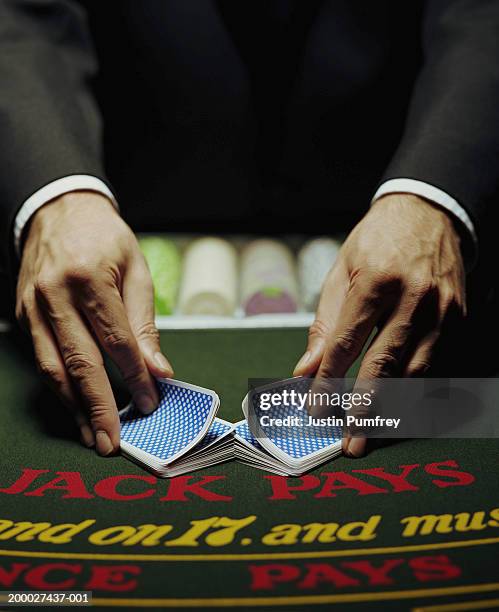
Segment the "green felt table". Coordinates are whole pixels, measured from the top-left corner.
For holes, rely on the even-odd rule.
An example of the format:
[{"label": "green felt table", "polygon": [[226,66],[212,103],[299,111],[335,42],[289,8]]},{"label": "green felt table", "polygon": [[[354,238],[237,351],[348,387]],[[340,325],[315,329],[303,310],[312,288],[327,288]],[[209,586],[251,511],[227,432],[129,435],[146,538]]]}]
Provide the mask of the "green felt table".
[{"label": "green felt table", "polygon": [[[76,433],[61,407],[39,380],[23,340],[12,332],[0,334],[1,469],[0,474],[0,590],[53,589],[92,591],[95,607],[177,609],[220,608],[309,610],[312,606],[345,610],[467,610],[499,607],[499,527],[498,442],[491,440],[409,440],[378,446],[359,461],[340,457],[301,478],[285,479],[233,462],[169,480],[157,479],[122,457],[104,459],[78,445]],[[305,344],[305,330],[254,330],[163,331],[161,345],[175,366],[177,378],[215,389],[221,398],[220,416],[233,421],[241,419],[241,399],[246,393],[249,378],[287,377]],[[116,390],[120,402],[124,401],[123,389]]]}]

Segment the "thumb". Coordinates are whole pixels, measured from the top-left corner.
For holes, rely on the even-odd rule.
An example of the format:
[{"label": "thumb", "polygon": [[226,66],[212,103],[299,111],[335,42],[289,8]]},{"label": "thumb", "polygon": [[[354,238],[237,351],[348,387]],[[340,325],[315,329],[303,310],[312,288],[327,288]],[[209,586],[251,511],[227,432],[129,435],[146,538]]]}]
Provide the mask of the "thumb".
[{"label": "thumb", "polygon": [[159,333],[154,321],[154,293],[153,286],[149,271],[145,263],[138,260],[123,280],[123,300],[132,330],[142,353],[148,369],[152,376],[160,378],[172,378],[174,373],[172,366],[161,350]]}]

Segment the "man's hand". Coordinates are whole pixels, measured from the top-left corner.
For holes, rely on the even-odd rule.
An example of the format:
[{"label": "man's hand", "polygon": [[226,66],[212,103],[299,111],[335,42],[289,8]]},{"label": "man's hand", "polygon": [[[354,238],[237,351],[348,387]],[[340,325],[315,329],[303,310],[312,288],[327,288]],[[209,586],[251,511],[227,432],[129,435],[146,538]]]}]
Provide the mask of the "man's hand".
[{"label": "man's hand", "polygon": [[95,445],[100,455],[109,455],[119,447],[120,427],[115,400],[104,368],[100,346],[118,366],[138,407],[145,413],[152,411],[159,400],[152,376],[169,377],[174,373],[160,350],[159,336],[154,324],[153,289],[149,272],[134,235],[105,197],[91,192],[75,192],[59,197],[39,210],[33,218],[24,246],[17,290],[16,317],[31,335],[39,370],[74,416],[81,432],[82,441],[88,446]]},{"label": "man's hand", "polygon": [[[357,379],[364,380],[390,376],[416,376],[424,374],[429,368],[435,346],[445,324],[465,316],[465,277],[458,235],[448,214],[439,208],[416,196],[398,194],[386,196],[377,201],[350,234],[325,282],[315,320],[310,329],[307,349],[295,368],[294,375],[315,375],[319,379],[343,378],[376,327],[377,332],[362,361]],[[365,451],[366,439],[356,437],[343,439],[343,451],[352,456],[361,456]]]}]

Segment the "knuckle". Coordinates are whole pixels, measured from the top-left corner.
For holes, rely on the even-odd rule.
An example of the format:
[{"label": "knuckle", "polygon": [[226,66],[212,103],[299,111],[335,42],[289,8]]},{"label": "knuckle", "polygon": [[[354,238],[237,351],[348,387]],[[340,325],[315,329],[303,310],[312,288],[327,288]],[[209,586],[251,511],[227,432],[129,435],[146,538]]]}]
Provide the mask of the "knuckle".
[{"label": "knuckle", "polygon": [[356,277],[351,279],[349,290],[349,294],[357,294],[368,309],[376,309],[382,306],[390,296],[398,295],[401,291],[401,281],[398,275],[392,272],[372,266],[365,269]]},{"label": "knuckle", "polygon": [[106,348],[111,351],[120,353],[128,351],[131,347],[131,340],[126,334],[122,332],[114,331],[115,332],[110,332],[104,335],[103,339],[103,343]]},{"label": "knuckle", "polygon": [[450,294],[441,296],[440,300],[442,308],[444,315],[455,315],[463,313],[465,309],[463,304],[461,300],[454,294]]},{"label": "knuckle", "polygon": [[310,327],[308,331],[308,335],[309,339],[322,338],[326,337],[328,331],[328,327],[323,321],[319,319],[315,319]]},{"label": "knuckle", "polygon": [[436,285],[431,277],[421,276],[412,276],[407,282],[407,291],[410,296],[417,300],[420,300],[424,298],[432,295],[436,290]]},{"label": "knuckle", "polygon": [[138,327],[137,332],[137,338],[146,340],[147,339],[159,343],[160,338],[160,334],[153,321],[148,321]]},{"label": "knuckle", "polygon": [[65,271],[64,276],[65,280],[68,285],[76,285],[74,286],[87,285],[94,278],[96,271],[95,267],[89,260],[83,259],[72,263]]},{"label": "knuckle", "polygon": [[357,336],[354,330],[346,330],[335,335],[334,346],[334,352],[335,354],[339,353],[341,355],[348,355],[354,352],[358,349],[359,341]]},{"label": "knuckle", "polygon": [[32,290],[24,290],[17,300],[15,308],[15,315],[16,319],[22,326],[27,327],[29,326],[30,311],[32,315],[34,304],[34,294]]},{"label": "knuckle", "polygon": [[31,307],[34,303],[35,302],[34,297],[34,293],[33,288],[25,288],[27,289],[23,290],[19,297],[18,302],[18,303],[22,304],[27,308]]},{"label": "knuckle", "polygon": [[99,424],[104,423],[108,420],[110,412],[111,407],[109,405],[100,403],[91,403],[88,409],[90,414],[90,418],[93,423],[98,427]]},{"label": "knuckle", "polygon": [[374,293],[377,294],[381,292],[391,291],[395,291],[399,289],[401,285],[401,275],[395,271],[376,265],[371,265],[365,269],[363,276],[364,282],[369,290]]},{"label": "knuckle", "polygon": [[396,281],[398,277],[393,271],[386,270],[382,268],[376,266],[372,266],[366,270],[366,282],[372,286],[377,286],[381,287],[392,283]]},{"label": "knuckle", "polygon": [[58,276],[52,273],[43,273],[38,276],[34,283],[34,287],[35,295],[41,298],[46,299],[50,298],[53,294],[59,287],[59,280]]},{"label": "knuckle", "polygon": [[385,352],[379,352],[371,356],[364,366],[364,368],[367,378],[380,378],[392,376],[397,370],[399,363],[398,357],[387,351]]},{"label": "knuckle", "polygon": [[414,327],[413,321],[411,317],[407,316],[408,318],[394,322],[386,331],[387,335],[387,342],[391,347],[393,352],[402,350],[405,344],[413,331]]},{"label": "knuckle", "polygon": [[71,378],[77,381],[81,381],[90,377],[94,374],[98,364],[88,355],[84,353],[73,353],[65,356],[65,365],[68,373]]},{"label": "knuckle", "polygon": [[430,365],[429,360],[423,359],[418,359],[409,364],[407,371],[407,377],[419,377],[424,376],[425,373],[430,369]]},{"label": "knuckle", "polygon": [[64,382],[64,373],[62,369],[59,365],[54,362],[46,360],[41,360],[37,362],[37,367],[38,371],[42,378],[58,387],[62,386]]},{"label": "knuckle", "polygon": [[27,317],[25,304],[23,301],[19,301],[16,303],[15,310],[15,317],[17,321],[20,325],[25,326]]}]

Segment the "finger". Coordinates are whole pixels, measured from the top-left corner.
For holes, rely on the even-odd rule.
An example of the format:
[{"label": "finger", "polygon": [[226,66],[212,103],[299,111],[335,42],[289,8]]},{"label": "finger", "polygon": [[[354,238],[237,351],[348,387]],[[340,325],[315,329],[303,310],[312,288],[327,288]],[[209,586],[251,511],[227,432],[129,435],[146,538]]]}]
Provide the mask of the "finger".
[{"label": "finger", "polygon": [[308,412],[314,416],[321,417],[325,416],[331,412],[330,408],[325,408],[314,398],[321,398],[324,393],[336,392],[341,385],[341,381],[361,352],[376,325],[385,314],[388,309],[393,308],[394,299],[398,297],[398,284],[392,286],[383,279],[367,273],[363,274],[359,272],[350,278],[347,292],[342,303],[336,323],[328,335],[323,355],[312,386],[312,394],[313,402],[308,405]]},{"label": "finger", "polygon": [[80,430],[81,440],[86,447],[95,447],[95,437],[80,400],[75,393],[68,376],[51,329],[35,303],[29,310],[26,319],[28,330],[31,336],[38,370],[48,385],[58,396],[67,409],[68,408]]},{"label": "finger", "polygon": [[36,289],[36,297],[53,331],[67,373],[88,415],[95,435],[97,451],[103,456],[110,455],[119,448],[120,434],[120,425],[116,405],[109,380],[105,371],[101,353],[80,313],[74,308],[67,293],[58,283],[50,281],[38,281]]},{"label": "finger", "polygon": [[153,286],[149,271],[142,256],[139,253],[124,280],[122,292],[124,305],[131,327],[150,373],[155,377],[170,378],[174,375],[173,368],[161,351],[159,334],[154,321],[154,293]]},{"label": "finger", "polygon": [[327,277],[324,283],[314,322],[309,329],[307,347],[304,353],[296,365],[292,376],[309,376],[316,372],[322,360],[328,339],[336,322],[348,289],[348,277],[346,269],[341,260],[337,260]]},{"label": "finger", "polygon": [[439,294],[434,296],[431,313],[426,312],[426,318],[433,323],[417,344],[408,359],[404,371],[404,377],[420,377],[425,375],[429,370],[437,354],[437,347],[441,349],[442,341],[448,341],[453,335],[466,315],[466,309],[465,300],[460,296],[454,296],[453,292],[449,291],[449,298],[445,290],[441,290]]},{"label": "finger", "polygon": [[420,377],[425,375],[429,371],[435,346],[440,335],[440,329],[437,328],[425,337],[423,341],[418,346],[408,361],[404,369],[403,373],[405,377]]},{"label": "finger", "polygon": [[403,357],[409,343],[411,337],[411,333],[415,333],[412,329],[411,322],[399,313],[395,313],[385,324],[381,330],[377,333],[362,361],[358,375],[358,380],[370,380],[395,376],[402,373],[403,369]]},{"label": "finger", "polygon": [[[412,294],[406,294],[396,310],[388,316],[372,342],[361,363],[354,391],[362,393],[367,383],[372,392],[379,387],[379,379],[401,375],[405,367],[406,362],[411,353],[411,347],[419,341],[419,335],[427,330],[416,323],[421,317],[421,313],[426,312],[428,322],[431,318],[428,313],[429,303],[414,301]],[[346,453],[352,457],[359,457],[365,455],[367,444],[367,438],[361,427],[352,426],[347,436]],[[356,417],[361,422],[370,415],[375,406],[362,405],[351,408],[350,415]],[[421,307],[426,303],[426,308]]]},{"label": "finger", "polygon": [[142,413],[149,414],[156,408],[159,400],[155,383],[148,370],[143,356],[130,326],[122,298],[117,288],[110,283],[98,282],[94,281],[83,287],[78,287],[78,303],[102,347],[118,367],[131,393],[135,404]]},{"label": "finger", "polygon": [[342,451],[346,456],[354,458],[358,458],[364,456],[366,451],[367,445],[367,438],[362,436],[345,436],[342,441]]},{"label": "finger", "polygon": [[315,378],[327,378],[332,379],[344,377],[347,372],[360,354],[378,321],[388,312],[392,309],[399,296],[399,288],[398,283],[389,281],[389,279],[359,272],[351,278],[347,294],[341,307],[337,322],[332,331],[327,342],[324,354]]}]

